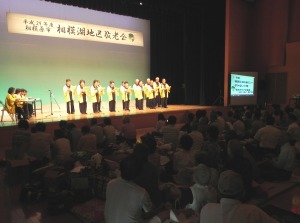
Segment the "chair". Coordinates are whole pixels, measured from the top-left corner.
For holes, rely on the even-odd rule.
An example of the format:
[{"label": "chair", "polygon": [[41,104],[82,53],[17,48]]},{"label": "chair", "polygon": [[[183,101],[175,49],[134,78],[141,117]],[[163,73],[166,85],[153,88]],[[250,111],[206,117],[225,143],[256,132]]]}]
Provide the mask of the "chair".
[{"label": "chair", "polygon": [[1,109],[2,113],[1,118],[1,122],[3,122],[4,112],[6,111],[12,120],[13,122],[17,122],[17,116],[8,112],[5,107],[4,103],[1,101],[0,100],[0,104],[2,107],[2,111]]}]

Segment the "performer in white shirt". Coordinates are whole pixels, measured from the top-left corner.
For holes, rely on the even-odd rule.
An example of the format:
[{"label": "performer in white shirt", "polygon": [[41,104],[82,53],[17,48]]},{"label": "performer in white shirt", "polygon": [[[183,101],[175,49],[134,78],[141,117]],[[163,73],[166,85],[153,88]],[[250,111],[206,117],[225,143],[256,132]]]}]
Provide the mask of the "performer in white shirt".
[{"label": "performer in white shirt", "polygon": [[85,80],[81,80],[80,79],[79,84],[77,87],[77,94],[79,105],[80,113],[83,114],[87,114],[87,93],[84,87],[85,85]]},{"label": "performer in white shirt", "polygon": [[102,95],[104,94],[104,90],[100,85],[100,81],[98,80],[94,80],[93,82],[93,86],[91,86],[90,90],[91,94],[91,98],[93,110],[94,113],[100,113],[101,111],[101,107]]},{"label": "performer in white shirt", "polygon": [[117,97],[119,93],[118,92],[119,89],[115,87],[115,85],[114,81],[110,81],[109,84],[108,88],[107,86],[107,91],[109,103],[109,110],[110,112],[114,112],[117,110],[115,109],[116,103],[116,97]]},{"label": "performer in white shirt", "polygon": [[162,79],[162,82],[160,88],[160,94],[162,107],[167,108],[167,104],[168,94],[169,96],[171,86],[170,86],[166,83],[166,79],[164,79],[166,78]]},{"label": "performer in white shirt", "polygon": [[161,83],[159,82],[160,78],[158,77],[156,77],[155,80],[154,84],[155,92],[155,107],[161,107],[161,98],[160,93]]},{"label": "performer in white shirt", "polygon": [[143,106],[144,94],[144,90],[143,81],[140,80],[137,87],[136,88],[136,92],[135,90],[137,97],[138,100],[137,109],[142,110],[143,110]]},{"label": "performer in white shirt", "polygon": [[135,84],[133,84],[133,88],[132,86],[134,92],[135,102],[135,106],[137,110],[137,100],[138,100],[135,92],[136,88],[138,85],[139,79],[136,79],[135,82]]},{"label": "performer in white shirt", "polygon": [[67,113],[69,114],[73,114],[75,113],[74,104],[74,89],[71,88],[71,81],[70,79],[66,79],[66,83],[63,87],[64,97],[66,103],[67,109]]},{"label": "performer in white shirt", "polygon": [[130,97],[131,89],[128,85],[128,82],[126,81],[124,81],[124,93],[122,97],[122,99],[124,102],[124,110],[126,111],[130,111],[129,106],[130,108]]},{"label": "performer in white shirt", "polygon": [[124,82],[126,81],[122,81],[121,84],[120,88],[120,92],[122,100],[122,106],[123,112],[125,110],[124,101],[123,99],[124,95],[123,97],[124,93]]},{"label": "performer in white shirt", "polygon": [[150,78],[147,78],[144,88],[145,91],[144,91],[146,98],[146,107],[149,108],[149,100],[147,90],[148,90],[148,86],[150,86]]},{"label": "performer in white shirt", "polygon": [[150,110],[151,109],[155,109],[155,90],[153,82],[153,80],[151,80],[149,86],[147,88],[148,102]]}]

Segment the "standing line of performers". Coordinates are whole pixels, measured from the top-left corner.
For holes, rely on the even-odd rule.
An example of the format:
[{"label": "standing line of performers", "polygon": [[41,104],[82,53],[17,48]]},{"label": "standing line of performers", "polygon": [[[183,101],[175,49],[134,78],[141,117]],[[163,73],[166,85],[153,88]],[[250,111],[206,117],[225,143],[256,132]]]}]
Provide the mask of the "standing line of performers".
[{"label": "standing line of performers", "polygon": [[69,114],[75,114],[74,101],[74,96],[77,95],[77,99],[79,104],[79,109],[81,114],[87,114],[87,97],[90,97],[92,104],[93,112],[98,113],[102,112],[101,109],[102,96],[106,93],[108,97],[109,105],[109,112],[116,112],[116,105],[117,97],[120,95],[122,99],[122,103],[123,111],[129,111],[131,94],[134,93],[135,103],[136,109],[143,110],[144,99],[146,102],[146,107],[152,109],[159,107],[167,108],[167,102],[171,88],[166,82],[166,79],[162,79],[160,83],[160,78],[156,77],[154,81],[149,78],[147,79],[145,85],[142,80],[136,79],[132,87],[129,85],[128,81],[122,81],[120,88],[115,87],[115,81],[110,81],[106,89],[100,85],[100,80],[94,80],[92,86],[85,86],[85,80],[80,80],[78,86],[71,86],[71,79],[66,79],[66,83],[63,88],[64,96],[66,102],[67,112]]}]

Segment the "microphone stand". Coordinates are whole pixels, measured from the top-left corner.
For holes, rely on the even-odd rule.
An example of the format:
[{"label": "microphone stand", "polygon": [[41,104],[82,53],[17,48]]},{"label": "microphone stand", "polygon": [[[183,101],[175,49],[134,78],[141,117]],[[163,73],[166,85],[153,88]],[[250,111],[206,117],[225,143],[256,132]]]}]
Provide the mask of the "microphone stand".
[{"label": "microphone stand", "polygon": [[[60,111],[61,109],[52,92],[52,90],[48,90],[50,94],[50,107],[51,111],[50,115],[49,115],[45,117],[53,116],[53,109],[52,111],[53,107],[52,104],[53,104],[52,100],[53,98],[56,103]],[[60,114],[59,116],[61,116]]]}]

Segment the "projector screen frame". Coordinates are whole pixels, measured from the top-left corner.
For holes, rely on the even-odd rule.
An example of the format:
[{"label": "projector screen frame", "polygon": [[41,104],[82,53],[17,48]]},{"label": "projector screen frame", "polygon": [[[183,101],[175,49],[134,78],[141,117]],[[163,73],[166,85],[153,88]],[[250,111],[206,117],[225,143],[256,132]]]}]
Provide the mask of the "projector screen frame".
[{"label": "projector screen frame", "polygon": [[[228,76],[229,76],[228,81],[228,88],[229,104],[230,106],[241,105],[253,105],[257,104],[257,94],[258,76],[258,72],[256,71],[231,71]],[[231,86],[232,75],[235,75],[233,74],[237,75],[254,77],[254,92],[253,96],[251,95],[234,95],[236,96],[231,95],[231,90],[232,84]]]}]

